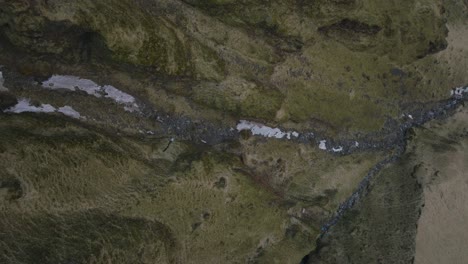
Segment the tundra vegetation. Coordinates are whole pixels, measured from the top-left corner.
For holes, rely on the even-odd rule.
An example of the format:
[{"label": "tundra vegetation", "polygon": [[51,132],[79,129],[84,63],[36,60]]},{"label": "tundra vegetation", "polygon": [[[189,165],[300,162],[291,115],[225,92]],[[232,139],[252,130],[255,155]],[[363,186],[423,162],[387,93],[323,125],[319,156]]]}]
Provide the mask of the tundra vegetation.
[{"label": "tundra vegetation", "polygon": [[[460,106],[440,117],[454,116],[400,133],[401,125],[414,123],[425,113],[453,96],[461,105],[468,82],[468,1],[416,0],[314,0],[99,0],[0,0],[0,253],[0,263],[301,263],[363,263],[427,262],[429,252],[456,252],[423,240],[446,235],[430,231],[442,229],[436,205],[442,201],[431,193],[432,188],[462,193],[464,189],[447,189],[443,183],[463,182],[467,133],[466,111]],[[375,165],[396,153],[393,144],[408,140],[408,150],[394,163],[386,165],[369,183],[369,192],[324,236],[322,228]],[[463,208],[464,200],[456,199],[456,206]],[[452,263],[464,257],[456,255]]]}]

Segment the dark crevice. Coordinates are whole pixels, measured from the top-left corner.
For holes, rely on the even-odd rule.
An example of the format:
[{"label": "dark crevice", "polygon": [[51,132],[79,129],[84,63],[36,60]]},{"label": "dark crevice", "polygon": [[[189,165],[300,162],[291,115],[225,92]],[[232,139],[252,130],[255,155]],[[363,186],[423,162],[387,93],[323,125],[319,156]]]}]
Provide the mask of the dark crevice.
[{"label": "dark crevice", "polygon": [[338,22],[331,25],[321,27],[317,30],[321,33],[326,34],[335,31],[346,33],[355,33],[369,35],[375,35],[383,29],[379,26],[375,25],[371,25],[358,21],[346,18]]},{"label": "dark crevice", "polygon": [[106,45],[103,37],[98,33],[83,27],[77,26],[68,21],[47,21],[43,23],[45,25],[38,25],[33,29],[26,31],[22,30],[20,26],[11,21],[0,26],[0,43],[2,48],[6,48],[20,50],[29,54],[52,56],[57,56],[72,63],[81,62],[89,62],[92,60],[101,61],[105,61],[111,58],[112,53]]},{"label": "dark crevice", "polygon": [[106,45],[103,37],[99,34],[95,32],[85,32],[79,36],[79,41],[78,50],[79,54],[78,58],[79,58],[81,62],[88,62],[94,59],[100,61],[110,59],[111,55],[111,52]]}]

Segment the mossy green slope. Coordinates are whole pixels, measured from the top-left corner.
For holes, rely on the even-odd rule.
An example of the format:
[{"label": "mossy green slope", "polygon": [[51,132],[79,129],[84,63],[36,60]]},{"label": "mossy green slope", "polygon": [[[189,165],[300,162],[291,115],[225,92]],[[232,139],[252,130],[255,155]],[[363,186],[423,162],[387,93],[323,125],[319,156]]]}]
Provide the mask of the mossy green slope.
[{"label": "mossy green slope", "polygon": [[[171,139],[179,121],[192,119],[194,126],[207,121],[213,126],[232,127],[240,119],[253,119],[292,130],[317,132],[324,136],[350,137],[380,130],[388,119],[397,119],[413,105],[448,98],[450,88],[468,83],[468,32],[466,28],[466,1],[443,2],[438,0],[382,1],[358,0],[313,1],[291,0],[283,1],[243,0],[209,1],[187,0],[65,0],[14,1],[0,2],[0,63],[5,65],[6,85],[11,93],[0,93],[0,110],[10,107],[21,97],[56,106],[70,105],[88,119],[70,120],[58,114],[0,114],[0,208],[2,213],[0,243],[7,250],[0,262],[34,262],[34,258],[49,262],[76,261],[80,263],[298,263],[313,247],[321,226],[353,191],[372,166],[391,153],[380,151],[357,152],[349,155],[332,155],[311,144],[249,136],[215,145]],[[417,217],[416,207],[401,212],[400,208],[408,200],[419,202],[421,191],[412,173],[413,161],[410,154],[407,160],[386,169],[379,177],[386,180],[374,184],[375,191],[337,227],[339,234],[355,228],[354,233],[344,238],[346,246],[331,239],[333,257],[330,262],[346,262],[347,257],[366,262],[373,262],[396,255],[405,261],[411,257],[415,229],[411,225]],[[53,74],[70,74],[91,79],[102,85],[111,84],[138,98],[143,112],[130,113],[110,100],[67,91],[51,91],[41,88],[40,81]],[[394,229],[406,234],[401,241],[379,241],[380,236],[392,237]],[[355,237],[368,241],[365,248],[353,243]],[[377,233],[372,233],[369,228],[389,225]],[[164,114],[167,119],[162,123],[155,117]],[[390,205],[390,210],[382,211],[381,204]],[[45,246],[38,246],[33,242],[45,240]],[[378,252],[364,256],[361,252]],[[399,188],[397,193],[384,192]]]},{"label": "mossy green slope", "polygon": [[[5,261],[10,264],[20,260],[27,263],[40,251],[45,251],[39,257],[52,262],[71,258],[80,262],[102,262],[108,260],[119,263],[131,262],[146,263],[297,263],[312,247],[322,225],[342,200],[349,195],[362,176],[383,154],[359,154],[342,157],[322,153],[314,146],[278,140],[264,142],[253,138],[212,147],[196,145],[189,142],[175,141],[167,148],[169,139],[141,136],[119,135],[95,126],[55,115],[37,114],[1,114],[0,121],[0,207],[4,214],[0,225],[15,227],[2,235],[10,237],[2,245],[8,249]],[[54,249],[28,250],[33,246],[29,241],[48,240],[46,247]],[[127,241],[128,247],[123,244],[113,247],[119,241]],[[148,234],[143,231],[147,225],[152,226]],[[287,249],[289,254],[283,254],[278,249]],[[133,251],[135,247],[140,251],[136,256]],[[86,232],[78,231],[88,227]]]},{"label": "mossy green slope", "polygon": [[[466,7],[464,2],[450,3],[426,0],[398,1],[370,1],[364,0],[334,1],[171,1],[163,0],[151,1],[109,0],[97,2],[82,0],[78,1],[38,1],[33,4],[21,1],[1,3],[2,16],[0,20],[4,36],[15,46],[40,54],[54,54],[76,62],[98,64],[117,62],[134,66],[142,73],[192,87],[179,95],[191,103],[180,106],[186,114],[198,107],[214,109],[238,117],[261,119],[268,122],[276,122],[308,128],[323,126],[329,134],[379,131],[388,118],[397,118],[409,103],[428,102],[445,98],[449,95],[449,88],[467,83],[466,65],[458,60],[467,56],[465,40],[458,38],[464,19],[457,11]],[[151,90],[164,89],[171,92],[170,85],[146,87]]]},{"label": "mossy green slope", "polygon": [[[112,136],[96,128],[85,128],[75,123],[53,116],[26,114],[21,116],[13,115],[0,115],[1,133],[0,151],[1,161],[0,205],[3,213],[1,224],[3,232],[2,247],[7,251],[2,262],[9,263],[34,263],[38,259],[50,262],[73,260],[82,263],[101,263],[107,261],[119,263],[243,263],[249,259],[258,260],[257,252],[288,239],[292,255],[283,257],[288,261],[297,261],[308,249],[303,246],[312,244],[318,231],[300,229],[302,234],[294,239],[286,238],[286,230],[291,226],[295,226],[280,200],[268,190],[258,187],[249,176],[237,169],[243,167],[238,158],[230,154],[222,154],[208,150],[198,150],[185,142],[176,142],[164,153],[167,141],[163,139],[145,140]],[[32,241],[47,241],[40,245]]]},{"label": "mossy green slope", "polygon": [[175,241],[167,227],[155,221],[140,219],[125,218],[117,215],[108,214],[98,211],[87,211],[89,212],[52,214],[44,213],[32,215],[17,214],[9,215],[2,213],[2,221],[0,221],[2,252],[0,259],[3,263],[121,263],[174,263],[177,258]]}]

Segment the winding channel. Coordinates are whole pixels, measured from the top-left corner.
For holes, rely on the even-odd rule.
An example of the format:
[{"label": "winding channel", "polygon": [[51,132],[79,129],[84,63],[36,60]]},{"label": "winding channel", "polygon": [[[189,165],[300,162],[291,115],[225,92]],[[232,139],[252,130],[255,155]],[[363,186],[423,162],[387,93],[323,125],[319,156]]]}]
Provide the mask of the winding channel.
[{"label": "winding channel", "polygon": [[[414,113],[405,114],[405,122],[395,124],[387,130],[387,134],[379,139],[372,137],[350,140],[338,141],[320,136],[313,132],[302,132],[283,129],[279,127],[272,127],[259,123],[247,120],[239,120],[236,128],[216,126],[207,122],[194,122],[190,118],[182,117],[175,118],[161,112],[143,117],[148,118],[153,118],[161,123],[164,131],[146,131],[147,134],[156,135],[166,133],[172,135],[169,144],[175,140],[174,138],[194,141],[212,145],[226,140],[237,139],[243,130],[250,130],[252,135],[283,140],[289,140],[304,143],[314,144],[320,149],[336,155],[347,155],[355,152],[369,150],[391,150],[393,154],[374,165],[363,178],[352,194],[341,204],[333,215],[321,228],[321,232],[318,240],[322,239],[329,231],[343,216],[348,210],[352,208],[366,195],[370,181],[387,165],[398,160],[406,150],[407,134],[411,128],[420,126],[434,119],[442,119],[451,115],[454,110],[468,100],[468,87],[453,88],[448,99],[438,102],[430,109]],[[141,114],[140,109],[144,107],[132,96],[123,92],[112,86],[108,85],[100,86],[92,81],[73,76],[63,76],[55,75],[42,84],[42,88],[51,90],[60,88],[65,89],[86,91],[90,96],[109,98],[124,107],[126,111]],[[18,105],[4,111],[12,113],[31,112],[53,112],[57,111],[75,118],[80,118],[79,113],[70,108],[63,107],[56,109],[48,104],[33,108],[25,98],[19,100]],[[3,74],[0,70],[0,90],[5,90]]]}]

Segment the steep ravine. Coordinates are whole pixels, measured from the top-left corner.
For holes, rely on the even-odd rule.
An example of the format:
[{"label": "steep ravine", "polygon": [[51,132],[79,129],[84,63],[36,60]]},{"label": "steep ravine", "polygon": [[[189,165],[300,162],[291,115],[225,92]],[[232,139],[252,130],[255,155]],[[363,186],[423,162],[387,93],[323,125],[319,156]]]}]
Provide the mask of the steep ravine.
[{"label": "steep ravine", "polygon": [[336,224],[336,223],[348,209],[351,209],[368,190],[369,183],[373,177],[389,164],[396,162],[405,153],[408,134],[412,129],[420,126],[434,119],[438,119],[438,120],[447,118],[451,116],[457,108],[464,104],[467,98],[466,94],[462,97],[452,99],[439,103],[439,106],[432,109],[425,113],[422,113],[422,117],[412,122],[400,125],[399,131],[397,133],[399,140],[393,143],[394,153],[389,157],[377,163],[367,174],[360,183],[353,195],[346,200],[338,209],[335,216],[326,224],[322,228],[323,233],[320,236],[325,236],[329,228]]},{"label": "steep ravine", "polygon": [[[189,117],[179,116],[174,116],[161,109],[155,109],[130,95],[125,93],[110,85],[100,86],[92,81],[78,77],[55,75],[48,80],[38,81],[36,77],[25,76],[11,71],[2,65],[2,85],[10,87],[9,92],[20,92],[26,88],[34,91],[38,89],[51,90],[67,90],[77,91],[82,90],[91,95],[100,97],[100,93],[120,104],[128,112],[140,118],[158,122],[159,130],[150,130],[141,127],[140,132],[155,136],[172,136],[184,140],[190,140],[211,145],[217,144],[227,140],[235,140],[241,131],[247,130],[253,135],[294,141],[307,144],[312,144],[327,152],[345,155],[360,151],[397,149],[403,144],[406,132],[410,129],[421,125],[433,119],[443,118],[449,112],[464,102],[464,99],[468,93],[468,86],[452,89],[451,98],[437,102],[432,102],[426,105],[422,105],[410,112],[405,113],[397,120],[390,119],[380,133],[361,134],[359,138],[328,138],[313,130],[305,131],[293,131],[278,127],[271,127],[262,123],[239,120],[235,126],[227,127],[204,120],[193,120]],[[128,111],[129,105],[124,97],[129,97],[134,110]],[[106,87],[111,87],[116,95],[109,94]],[[58,81],[53,85],[55,76]],[[92,89],[103,89],[97,92]],[[132,129],[138,129],[135,125]],[[63,81],[58,80],[63,77]]]},{"label": "steep ravine", "polygon": [[[325,1],[281,0],[224,0],[220,1],[178,0],[13,0],[0,2],[0,252],[1,263],[241,263],[296,264],[300,262],[362,263],[426,261],[433,243],[420,243],[428,237],[444,237],[444,233],[431,233],[431,226],[445,217],[437,214],[437,207],[421,208],[422,195],[435,204],[447,201],[429,190],[445,191],[463,180],[463,148],[457,143],[463,135],[454,131],[452,121],[459,119],[468,93],[468,19],[467,1],[417,0],[395,1],[356,0]],[[456,168],[444,167],[449,155],[456,158]],[[422,228],[415,242],[416,224],[420,214]],[[463,198],[453,205],[463,206]],[[455,180],[444,174],[458,175]],[[463,122],[455,122],[464,130]]]},{"label": "steep ravine", "polygon": [[[438,258],[440,262],[450,259],[459,264],[464,255],[456,253],[457,247],[452,242],[445,246],[439,242],[416,241],[416,232],[421,214],[426,202],[429,207],[441,206],[424,198],[426,192],[431,193],[433,188],[453,177],[447,168],[454,168],[451,160],[446,159],[448,154],[466,161],[463,145],[468,127],[466,122],[467,114],[465,107],[466,97],[460,96],[442,107],[443,114],[437,116],[434,121],[429,120],[403,129],[401,142],[395,146],[395,154],[376,164],[369,172],[352,195],[339,208],[332,219],[323,226],[321,234],[317,241],[317,248],[302,259],[301,263],[372,263],[376,261],[380,263],[414,263],[416,254],[418,263],[428,262],[428,251],[443,248],[454,253]],[[448,238],[446,231],[438,230],[443,223],[432,227],[425,223],[424,230],[426,236],[439,236]],[[463,211],[455,212],[451,205],[447,210],[451,212],[445,221],[460,221],[457,215],[464,215]],[[458,235],[453,234],[449,239],[458,240],[463,239],[463,232]],[[416,242],[421,243],[425,253],[417,252]],[[459,191],[452,193],[453,197],[465,196]],[[461,167],[460,180],[466,174]],[[452,201],[458,205],[464,199]],[[406,146],[409,139],[411,146]],[[442,190],[439,197],[443,197]],[[445,190],[448,194],[451,190]]]},{"label": "steep ravine", "polygon": [[[351,196],[341,203],[337,211],[333,214],[332,218],[322,225],[320,235],[317,242],[320,246],[322,241],[329,231],[335,225],[367,194],[372,179],[390,164],[397,162],[405,152],[408,132],[432,120],[441,120],[451,116],[456,109],[466,101],[466,94],[462,92],[458,94],[454,94],[452,98],[437,103],[433,103],[431,109],[411,113],[402,123],[398,125],[398,129],[394,129],[394,133],[388,135],[378,141],[364,140],[365,136],[359,140],[359,146],[356,145],[357,140],[335,141],[332,139],[325,139],[312,132],[306,133],[299,131],[297,136],[288,136],[277,131],[284,140],[299,142],[303,144],[311,144],[320,148],[321,141],[326,140],[328,148],[323,149],[333,154],[344,156],[350,155],[356,152],[362,152],[380,150],[389,150],[390,155],[374,165],[360,182],[356,189]],[[189,140],[196,144],[201,144],[214,145],[231,140],[237,140],[239,133],[236,129],[219,127],[215,125],[204,122],[200,124],[194,129],[192,122],[189,118],[178,117],[173,118],[168,115],[160,118],[160,114],[147,114],[134,112],[142,118],[152,120],[157,120],[157,123],[161,125],[161,130],[148,130],[143,133],[151,136],[167,138],[168,143],[163,152],[169,148],[174,140]],[[25,81],[16,80],[16,83],[11,81],[12,73],[8,73],[8,69],[4,68],[5,75],[6,80],[3,85],[10,88],[11,93],[15,91],[15,87],[20,83],[23,87],[32,86],[28,89],[33,89],[38,84],[32,84],[29,78],[19,77]],[[268,131],[275,131],[274,129],[264,126],[264,130],[270,135]],[[304,258],[303,263],[307,263],[306,261],[310,258],[309,255]],[[339,152],[333,151],[339,147],[343,149]],[[79,87],[78,83],[71,86]],[[80,122],[88,122],[86,119]],[[330,142],[336,144],[331,146]],[[261,132],[259,137],[262,137]]]}]

